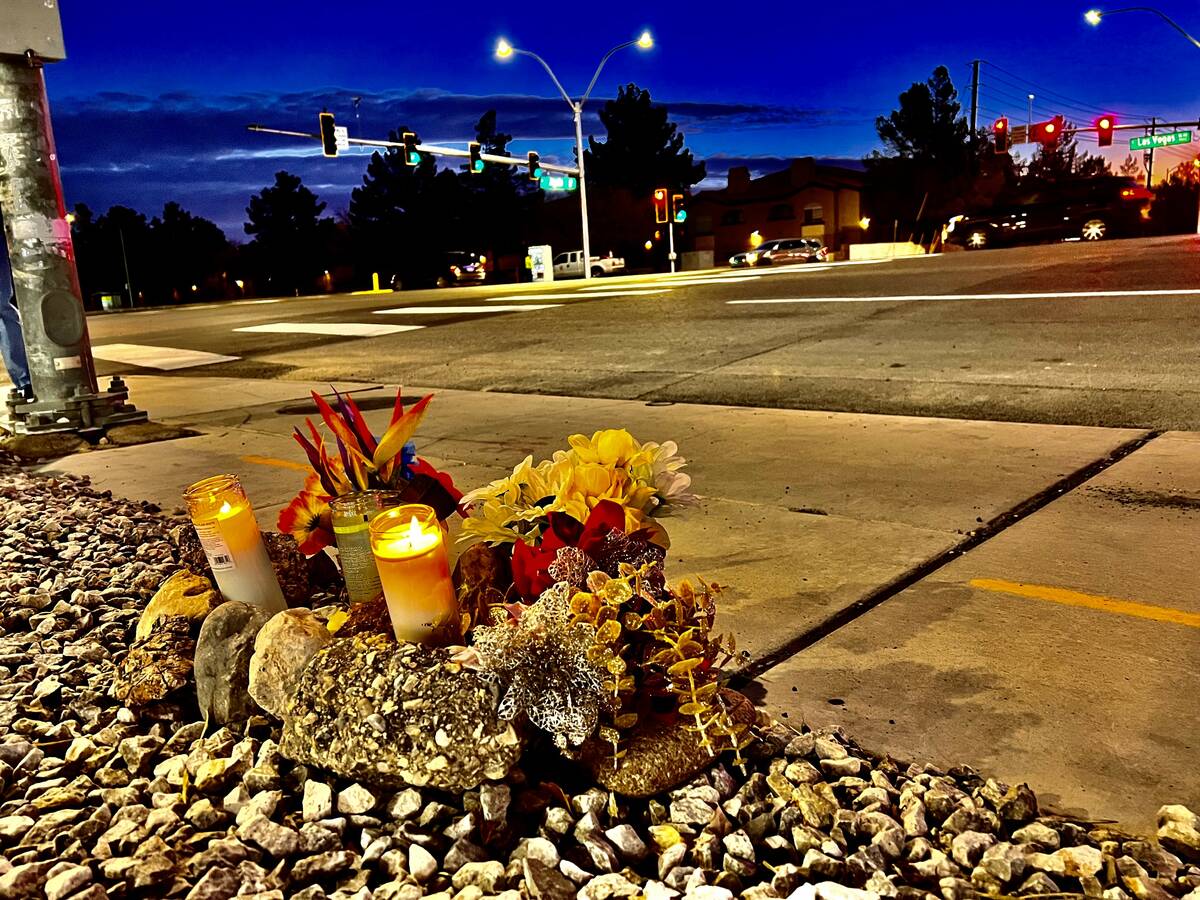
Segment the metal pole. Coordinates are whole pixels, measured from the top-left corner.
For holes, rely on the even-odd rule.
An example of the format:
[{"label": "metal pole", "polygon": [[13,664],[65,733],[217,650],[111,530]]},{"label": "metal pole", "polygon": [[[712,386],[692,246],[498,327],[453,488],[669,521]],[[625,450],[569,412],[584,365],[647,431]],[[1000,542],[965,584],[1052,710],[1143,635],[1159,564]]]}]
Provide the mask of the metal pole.
[{"label": "metal pole", "polygon": [[127,257],[126,245],[123,233],[123,228],[118,227],[118,232],[120,241],[124,271],[126,278],[126,288],[129,296],[131,309],[136,305],[130,273]]},{"label": "metal pole", "polygon": [[674,222],[671,218],[668,222],[669,246],[669,256],[670,272],[673,273],[676,271],[676,258],[674,236]]},{"label": "metal pole", "polygon": [[584,153],[582,135],[582,102],[577,102],[573,104],[576,139],[578,177],[579,185],[582,237],[583,273],[584,279],[591,279],[590,248],[590,239],[588,219],[587,196],[584,163]]},{"label": "metal pole", "polygon": [[1028,96],[1028,106],[1027,129],[1027,141],[1032,133],[1033,107],[1033,104],[1035,97],[1031,92]]},{"label": "metal pole", "polygon": [[978,128],[979,94],[981,61],[977,59],[972,62],[972,75],[970,109],[970,118],[971,140],[973,146],[976,141],[976,135]]},{"label": "metal pole", "polygon": [[[1146,185],[1147,189],[1152,189],[1153,179],[1154,157],[1154,147],[1153,142],[1147,152],[1146,161],[1147,176]],[[1152,117],[1152,121],[1149,132],[1152,137],[1156,132],[1156,117]]]},{"label": "metal pole", "polygon": [[145,415],[124,404],[128,394],[118,379],[108,394],[99,394],[73,251],[70,226],[67,220],[41,62],[30,54],[26,57],[0,56],[0,205],[3,209],[15,288],[35,399],[9,405],[17,431],[61,431],[92,430],[121,421],[145,420]]}]

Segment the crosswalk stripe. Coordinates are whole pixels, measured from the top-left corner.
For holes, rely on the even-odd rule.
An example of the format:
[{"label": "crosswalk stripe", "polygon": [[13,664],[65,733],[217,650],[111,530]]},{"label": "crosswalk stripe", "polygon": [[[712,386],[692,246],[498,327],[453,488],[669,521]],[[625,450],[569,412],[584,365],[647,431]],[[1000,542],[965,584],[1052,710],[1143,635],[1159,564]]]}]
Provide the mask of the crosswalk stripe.
[{"label": "crosswalk stripe", "polygon": [[400,325],[377,323],[300,323],[280,322],[235,328],[234,332],[256,333],[309,334],[354,337],[375,337],[408,331],[421,329],[426,326],[414,325]]},{"label": "crosswalk stripe", "polygon": [[489,314],[499,312],[521,312],[555,308],[561,304],[529,304],[527,305],[501,305],[481,307],[471,306],[420,306],[404,307],[380,310],[375,310],[373,314],[386,315],[402,315],[406,314],[421,315],[474,314]]},{"label": "crosswalk stripe", "polygon": [[1186,297],[1200,295],[1200,289],[1136,289],[1126,290],[1008,293],[891,295],[887,296],[822,297],[786,298],[767,298],[725,301],[729,305],[759,305],[821,303],[859,303],[882,302],[1021,300],[1030,299],[1066,299],[1144,297]]},{"label": "crosswalk stripe", "polygon": [[193,350],[124,343],[114,343],[92,347],[92,353],[94,357],[107,361],[163,370],[172,370],[235,361],[241,357]]}]

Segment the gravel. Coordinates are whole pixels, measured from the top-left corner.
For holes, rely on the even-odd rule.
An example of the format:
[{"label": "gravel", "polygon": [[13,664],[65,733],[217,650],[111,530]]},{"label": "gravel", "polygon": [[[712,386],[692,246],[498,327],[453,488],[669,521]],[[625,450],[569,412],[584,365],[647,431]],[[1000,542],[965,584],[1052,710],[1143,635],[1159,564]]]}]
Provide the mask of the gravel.
[{"label": "gravel", "polygon": [[119,900],[123,898],[354,900],[576,898],[797,898],[801,900],[912,900],[1069,893],[1105,900],[1200,900],[1200,819],[1183,806],[1165,806],[1158,817],[1163,845],[1097,824],[1047,815],[1027,787],[999,784],[963,766],[946,771],[873,757],[838,731],[816,734],[763,723],[744,773],[721,763],[675,792],[635,801],[589,786],[533,747],[505,781],[456,795],[423,789],[379,791],[288,760],[279,753],[280,729],[265,717],[206,730],[192,696],[131,712],[109,694],[115,665],[130,645],[139,615],[160,583],[181,567],[167,530],[178,522],[150,505],[122,501],[71,478],[34,476],[0,460],[0,900]]}]

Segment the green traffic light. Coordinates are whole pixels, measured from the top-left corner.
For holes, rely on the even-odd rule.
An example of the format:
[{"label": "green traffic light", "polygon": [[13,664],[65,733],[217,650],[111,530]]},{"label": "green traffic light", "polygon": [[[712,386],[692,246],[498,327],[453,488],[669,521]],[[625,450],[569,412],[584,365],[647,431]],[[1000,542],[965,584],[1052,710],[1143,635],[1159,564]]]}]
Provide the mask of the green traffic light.
[{"label": "green traffic light", "polygon": [[482,160],[476,160],[473,164],[474,172],[482,172],[484,169],[484,164]]},{"label": "green traffic light", "polygon": [[686,220],[687,216],[687,210],[678,210],[675,215],[675,222],[682,223]]},{"label": "green traffic light", "polygon": [[418,152],[411,152],[408,158],[410,163],[415,165],[419,163],[420,160]]},{"label": "green traffic light", "polygon": [[533,174],[535,178],[539,179],[545,174],[542,168],[539,167],[535,169]]}]

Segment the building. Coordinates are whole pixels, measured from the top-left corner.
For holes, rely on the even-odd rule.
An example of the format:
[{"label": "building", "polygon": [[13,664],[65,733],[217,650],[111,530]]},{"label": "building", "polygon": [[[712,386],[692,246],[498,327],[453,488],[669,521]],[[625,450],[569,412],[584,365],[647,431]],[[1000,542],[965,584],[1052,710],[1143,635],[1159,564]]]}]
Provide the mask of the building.
[{"label": "building", "polygon": [[752,233],[757,231],[763,240],[788,237],[813,237],[821,240],[831,249],[840,251],[860,239],[860,202],[865,176],[863,171],[808,158],[793,159],[787,169],[752,179],[746,166],[729,169],[727,188],[700,192],[691,201],[695,251],[712,251],[714,263],[720,266],[732,254],[749,248]]}]

